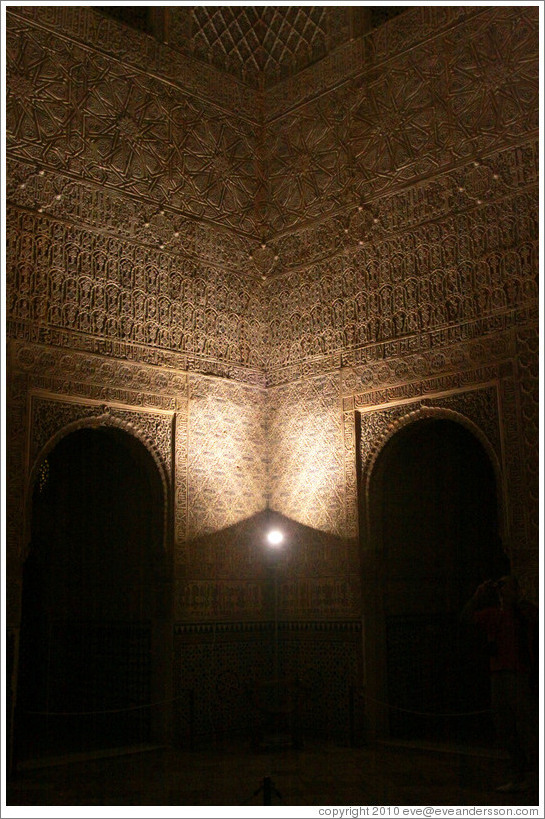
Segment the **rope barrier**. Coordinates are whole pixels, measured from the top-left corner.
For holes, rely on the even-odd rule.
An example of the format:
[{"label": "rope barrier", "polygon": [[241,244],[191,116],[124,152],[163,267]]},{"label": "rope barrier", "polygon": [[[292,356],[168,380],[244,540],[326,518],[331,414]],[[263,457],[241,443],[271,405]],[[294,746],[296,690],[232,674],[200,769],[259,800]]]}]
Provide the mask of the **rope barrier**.
[{"label": "rope barrier", "polygon": [[[128,712],[161,706],[181,700],[186,699],[185,695],[176,697],[152,703],[121,708],[104,710],[82,711],[34,711],[24,710],[22,712],[30,715],[51,716],[84,716],[101,715]],[[374,698],[361,691],[360,696],[369,701],[385,707],[403,712],[421,716],[442,717],[457,717],[474,716],[492,713],[491,709],[480,710],[465,712],[448,712],[444,713],[436,712],[425,712],[406,708],[388,703]]]},{"label": "rope barrier", "polygon": [[185,695],[147,704],[107,710],[79,711],[31,711],[22,709],[22,713],[33,715],[50,716],[81,716],[102,715],[127,712],[160,706],[175,702],[176,701],[186,699]]},{"label": "rope barrier", "polygon": [[396,710],[421,716],[450,717],[456,717],[473,716],[492,713],[491,709],[463,712],[452,712],[448,713],[428,712],[419,711],[405,708],[375,699],[364,693],[360,695],[371,702]]}]

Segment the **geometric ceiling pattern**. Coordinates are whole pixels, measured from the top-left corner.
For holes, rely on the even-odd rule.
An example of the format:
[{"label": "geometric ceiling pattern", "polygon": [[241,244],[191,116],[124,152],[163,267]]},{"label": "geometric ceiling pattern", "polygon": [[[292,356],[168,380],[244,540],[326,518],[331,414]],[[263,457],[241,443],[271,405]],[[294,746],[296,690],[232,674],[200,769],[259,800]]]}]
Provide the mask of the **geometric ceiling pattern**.
[{"label": "geometric ceiling pattern", "polygon": [[[218,68],[239,75],[241,79],[257,88],[261,76],[267,81],[278,79],[295,68],[300,69],[325,56],[330,47],[330,17],[325,7],[259,7],[219,6],[215,7],[172,8],[170,33],[171,41],[175,46],[189,45],[193,57],[211,62]],[[346,10],[340,9],[337,13],[339,23],[333,34],[333,47],[349,37]]]},{"label": "geometric ceiling pattern", "polygon": [[[267,87],[308,67],[350,39],[382,24],[403,11],[405,7],[388,7],[344,6],[336,7],[256,6],[170,6],[161,10],[164,15],[163,32],[170,46],[236,77],[254,88]],[[157,31],[148,7],[110,6],[95,9],[152,35]]]},{"label": "geometric ceiling pattern", "polygon": [[[253,243],[267,243],[248,260],[261,270],[259,254],[275,255],[270,240],[293,228],[344,213],[399,185],[501,147],[506,135],[536,128],[535,35],[521,13],[518,28],[512,31],[500,15],[494,27],[483,25],[444,31],[441,51],[426,41],[398,56],[396,62],[368,68],[343,84],[277,115],[261,128],[244,118],[170,83],[89,50],[74,41],[36,29],[26,34],[25,49],[20,48],[17,18],[11,23],[6,43],[8,75],[7,144],[21,161],[32,162],[147,200],[150,212],[142,220],[145,229],[158,212],[205,220],[235,231]],[[224,44],[236,41],[239,54],[250,36],[249,22],[272,51],[254,53],[266,68],[275,53],[276,62],[287,59],[287,52],[275,51],[274,40],[282,31],[297,52],[305,38],[322,39],[333,21],[346,20],[337,8],[165,7],[199,24],[193,33],[214,31]],[[268,108],[270,90],[256,104],[257,118]],[[269,38],[259,33],[267,12],[273,30]],[[216,87],[225,83],[224,75],[215,76]],[[464,39],[461,60],[459,37]]]}]

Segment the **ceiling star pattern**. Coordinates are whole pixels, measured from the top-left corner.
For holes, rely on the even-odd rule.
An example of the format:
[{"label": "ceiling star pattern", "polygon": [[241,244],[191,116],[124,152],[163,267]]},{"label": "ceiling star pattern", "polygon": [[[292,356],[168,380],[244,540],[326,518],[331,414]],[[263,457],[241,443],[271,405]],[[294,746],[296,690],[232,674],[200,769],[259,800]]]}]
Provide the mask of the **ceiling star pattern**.
[{"label": "ceiling star pattern", "polygon": [[460,38],[454,34],[448,35],[445,52],[446,73],[449,79],[448,91],[453,117],[458,127],[458,135],[463,146],[474,143],[476,134],[481,135],[477,142],[483,144],[501,135],[504,140],[507,135],[537,127],[538,108],[537,95],[538,68],[535,59],[538,49],[538,37],[535,26],[531,25],[526,10],[516,22],[508,15],[500,14],[493,25],[482,24],[467,43],[460,42]]},{"label": "ceiling star pattern", "polygon": [[511,16],[500,11],[491,26],[488,14],[477,25],[467,22],[445,32],[438,39],[416,46],[379,66],[366,68],[342,87],[300,106],[268,125],[270,191],[268,220],[278,232],[307,220],[324,219],[337,210],[351,206],[478,156],[499,149],[509,135],[537,132],[538,86],[536,70],[538,47],[535,29],[523,16],[515,36]]},{"label": "ceiling star pattern", "polygon": [[[438,38],[404,51],[377,67],[362,63],[362,70],[347,81],[260,128],[198,97],[65,39],[35,28],[25,34],[21,48],[17,21],[10,26],[7,46],[9,71],[7,132],[9,149],[20,157],[39,162],[155,203],[158,211],[167,208],[232,229],[260,243],[312,221],[323,221],[365,200],[505,144],[506,136],[535,131],[538,94],[536,69],[537,39],[527,9],[519,14],[517,27],[506,10],[496,11],[492,25],[489,12],[445,30]],[[259,103],[258,117],[267,111],[267,93]],[[249,260],[248,269],[262,271],[263,265]],[[273,18],[272,27],[285,17]],[[266,275],[274,266],[266,263]]]},{"label": "ceiling star pattern", "polygon": [[309,105],[297,115],[283,119],[280,123],[270,126],[266,150],[265,166],[269,183],[269,198],[265,208],[266,216],[272,232],[281,230],[305,219],[322,218],[346,202],[352,189],[352,179],[350,173],[350,149],[345,139],[339,139],[345,117],[338,95]]}]

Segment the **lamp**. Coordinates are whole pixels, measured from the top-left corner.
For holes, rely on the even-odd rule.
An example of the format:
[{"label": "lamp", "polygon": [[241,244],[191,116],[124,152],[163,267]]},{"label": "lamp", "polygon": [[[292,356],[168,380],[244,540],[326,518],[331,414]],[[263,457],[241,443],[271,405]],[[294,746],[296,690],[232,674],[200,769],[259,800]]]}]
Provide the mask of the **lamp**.
[{"label": "lamp", "polygon": [[267,540],[270,546],[274,548],[279,548],[284,540],[284,535],[280,530],[276,529],[271,529],[267,534]]},{"label": "lamp", "polygon": [[274,584],[274,678],[278,682],[279,660],[279,645],[278,622],[278,566],[277,557],[284,541],[284,535],[281,530],[274,528],[270,528],[266,535],[266,539],[270,552],[271,560],[270,565],[273,570]]}]

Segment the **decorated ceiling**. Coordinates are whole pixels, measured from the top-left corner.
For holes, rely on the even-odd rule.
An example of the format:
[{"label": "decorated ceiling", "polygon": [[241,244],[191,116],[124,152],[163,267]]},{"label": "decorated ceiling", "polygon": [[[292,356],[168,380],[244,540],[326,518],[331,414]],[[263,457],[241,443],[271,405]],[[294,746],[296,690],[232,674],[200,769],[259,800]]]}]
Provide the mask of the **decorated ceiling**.
[{"label": "decorated ceiling", "polygon": [[321,59],[344,43],[382,24],[405,10],[405,7],[326,6],[174,6],[161,8],[161,19],[159,23],[156,10],[144,6],[134,7],[116,6],[100,7],[100,11],[141,30],[161,36],[174,48],[230,74],[254,87],[269,87],[279,81],[298,72]]}]

